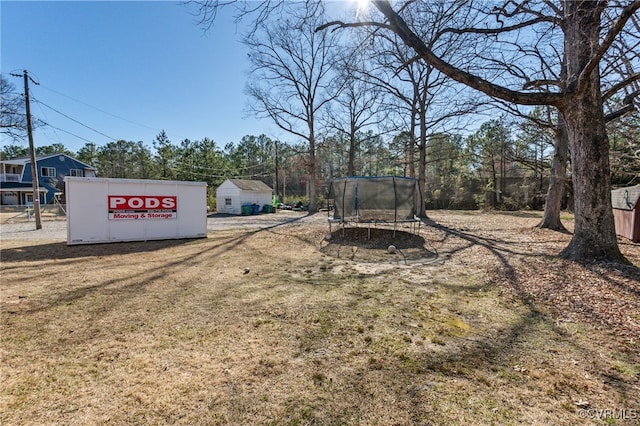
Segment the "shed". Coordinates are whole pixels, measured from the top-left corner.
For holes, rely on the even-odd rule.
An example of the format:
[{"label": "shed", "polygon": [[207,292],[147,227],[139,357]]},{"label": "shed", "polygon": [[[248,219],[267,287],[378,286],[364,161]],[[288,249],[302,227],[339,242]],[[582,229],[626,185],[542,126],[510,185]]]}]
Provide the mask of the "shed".
[{"label": "shed", "polygon": [[255,180],[235,179],[226,179],[216,190],[216,212],[221,213],[234,214],[238,215],[242,214],[242,205],[259,205],[261,209],[265,205],[272,205],[272,189],[262,181]]},{"label": "shed", "polygon": [[615,225],[616,234],[627,238],[634,242],[640,242],[640,184],[634,186],[617,189],[611,192],[612,203]]}]

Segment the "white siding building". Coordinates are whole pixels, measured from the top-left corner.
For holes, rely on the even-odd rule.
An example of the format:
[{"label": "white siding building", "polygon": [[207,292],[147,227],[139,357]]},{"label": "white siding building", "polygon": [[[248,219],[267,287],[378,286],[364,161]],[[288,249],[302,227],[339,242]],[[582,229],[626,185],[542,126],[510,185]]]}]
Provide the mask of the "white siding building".
[{"label": "white siding building", "polygon": [[234,214],[238,215],[242,214],[242,206],[257,204],[262,209],[264,205],[272,205],[272,196],[273,190],[263,182],[255,180],[232,179],[228,179],[216,189],[216,211],[219,213]]}]

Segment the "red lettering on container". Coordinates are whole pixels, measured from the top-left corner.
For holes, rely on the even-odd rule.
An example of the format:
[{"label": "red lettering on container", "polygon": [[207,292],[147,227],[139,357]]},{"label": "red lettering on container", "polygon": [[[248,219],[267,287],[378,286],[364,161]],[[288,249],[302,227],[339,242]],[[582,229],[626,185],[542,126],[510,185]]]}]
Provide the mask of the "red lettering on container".
[{"label": "red lettering on container", "polygon": [[177,196],[116,196],[108,195],[108,202],[109,212],[112,213],[115,211],[128,210],[168,210],[175,211],[177,207]]}]

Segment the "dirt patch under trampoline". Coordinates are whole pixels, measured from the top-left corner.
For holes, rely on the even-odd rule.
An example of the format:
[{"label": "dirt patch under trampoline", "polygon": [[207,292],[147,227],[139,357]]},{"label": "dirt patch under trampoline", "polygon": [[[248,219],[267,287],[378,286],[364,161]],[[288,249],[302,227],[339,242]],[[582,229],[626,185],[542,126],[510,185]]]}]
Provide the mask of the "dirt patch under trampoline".
[{"label": "dirt patch under trampoline", "polygon": [[327,235],[320,249],[324,254],[337,258],[347,259],[358,262],[373,263],[385,262],[392,263],[413,263],[419,261],[429,261],[437,259],[437,253],[433,248],[429,248],[427,240],[421,235],[404,231],[375,228],[347,228],[336,230]]}]

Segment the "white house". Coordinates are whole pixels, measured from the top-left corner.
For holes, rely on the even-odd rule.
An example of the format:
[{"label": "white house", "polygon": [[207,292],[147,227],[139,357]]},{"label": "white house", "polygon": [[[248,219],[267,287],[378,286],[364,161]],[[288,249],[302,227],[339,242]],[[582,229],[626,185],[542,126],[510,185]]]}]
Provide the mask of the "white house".
[{"label": "white house", "polygon": [[272,205],[272,196],[273,190],[263,182],[255,180],[232,179],[228,179],[216,189],[216,209],[218,213],[236,214],[238,215],[242,214],[242,205],[259,205],[261,210],[264,205]]}]

